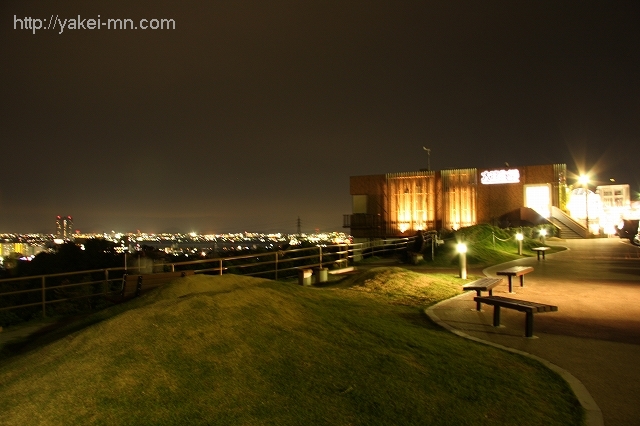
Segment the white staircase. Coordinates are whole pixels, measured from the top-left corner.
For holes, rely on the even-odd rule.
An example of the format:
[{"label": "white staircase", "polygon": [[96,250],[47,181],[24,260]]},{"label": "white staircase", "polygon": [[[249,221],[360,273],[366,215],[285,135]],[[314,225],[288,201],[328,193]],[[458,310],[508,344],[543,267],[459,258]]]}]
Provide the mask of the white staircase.
[{"label": "white staircase", "polygon": [[555,225],[559,229],[561,238],[568,239],[580,239],[587,238],[588,234],[586,227],[576,221],[557,207],[551,207],[551,215],[548,220]]}]

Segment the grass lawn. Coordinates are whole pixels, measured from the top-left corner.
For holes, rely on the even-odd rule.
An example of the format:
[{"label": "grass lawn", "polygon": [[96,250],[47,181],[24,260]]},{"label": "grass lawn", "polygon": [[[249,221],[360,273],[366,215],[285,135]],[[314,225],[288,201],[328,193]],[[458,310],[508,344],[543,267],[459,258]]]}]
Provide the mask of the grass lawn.
[{"label": "grass lawn", "polygon": [[318,288],[234,275],[185,277],[140,298],[91,315],[49,335],[21,353],[0,360],[1,424],[6,425],[164,424],[279,425],[581,425],[583,412],[568,386],[560,377],[532,360],[462,339],[433,325],[421,311],[427,305],[459,293],[462,280],[443,275],[424,275],[398,268],[377,268],[349,277],[333,285]]},{"label": "grass lawn", "polygon": [[[544,245],[538,238],[532,238],[525,235],[522,244],[522,255],[518,255],[518,244],[514,236],[516,230],[507,230],[487,225],[476,225],[460,229],[445,240],[445,244],[436,250],[435,260],[431,260],[430,246],[425,248],[425,260],[421,262],[421,265],[437,267],[450,267],[458,265],[459,259],[456,247],[457,242],[465,242],[468,248],[466,256],[468,266],[485,267],[526,257],[536,257],[537,255],[532,248]],[[565,249],[554,245],[547,254],[563,250]],[[547,242],[554,242],[558,238],[548,238]],[[528,233],[536,234],[535,230],[528,229]]]}]

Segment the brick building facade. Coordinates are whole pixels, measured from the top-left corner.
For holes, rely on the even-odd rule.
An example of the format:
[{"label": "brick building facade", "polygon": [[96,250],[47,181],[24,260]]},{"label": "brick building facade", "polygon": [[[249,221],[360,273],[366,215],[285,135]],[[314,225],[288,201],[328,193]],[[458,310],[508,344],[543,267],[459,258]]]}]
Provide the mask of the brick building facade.
[{"label": "brick building facade", "polygon": [[420,230],[456,229],[480,223],[491,223],[498,224],[515,220],[525,221],[533,216],[548,217],[552,206],[564,208],[566,193],[566,164],[561,164],[526,166],[495,170],[479,169],[474,168],[394,173],[380,175],[354,176],[350,177],[350,193],[352,197],[352,214],[344,216],[344,227],[351,229],[350,234],[355,238],[399,237],[413,235]]}]

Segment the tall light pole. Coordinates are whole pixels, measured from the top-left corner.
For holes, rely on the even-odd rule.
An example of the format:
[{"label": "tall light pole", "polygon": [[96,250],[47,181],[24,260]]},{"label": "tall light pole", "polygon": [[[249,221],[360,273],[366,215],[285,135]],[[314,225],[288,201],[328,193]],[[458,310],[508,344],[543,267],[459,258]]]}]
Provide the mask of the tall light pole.
[{"label": "tall light pole", "polygon": [[587,232],[589,235],[589,225],[588,204],[588,191],[589,177],[586,175],[581,175],[579,178],[579,183],[583,184],[585,195],[585,206],[586,226]]},{"label": "tall light pole", "polygon": [[427,148],[423,146],[423,148],[426,152],[427,150],[428,160],[428,164],[427,171],[430,171],[430,155],[431,149]]}]

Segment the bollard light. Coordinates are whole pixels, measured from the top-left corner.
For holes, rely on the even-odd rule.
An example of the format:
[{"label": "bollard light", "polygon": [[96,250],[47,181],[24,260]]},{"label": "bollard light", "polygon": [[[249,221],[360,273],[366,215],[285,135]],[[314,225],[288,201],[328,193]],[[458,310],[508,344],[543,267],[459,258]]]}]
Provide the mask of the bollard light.
[{"label": "bollard light", "polygon": [[459,254],[460,278],[465,279],[467,279],[466,256],[467,249],[467,245],[464,243],[458,243],[457,246],[457,251]]},{"label": "bollard light", "polygon": [[544,228],[542,228],[539,232],[540,237],[543,244],[545,244],[545,238],[547,234],[547,230]]},{"label": "bollard light", "polygon": [[516,235],[516,239],[518,242],[518,255],[522,256],[522,242],[524,237],[522,233],[517,233]]}]

